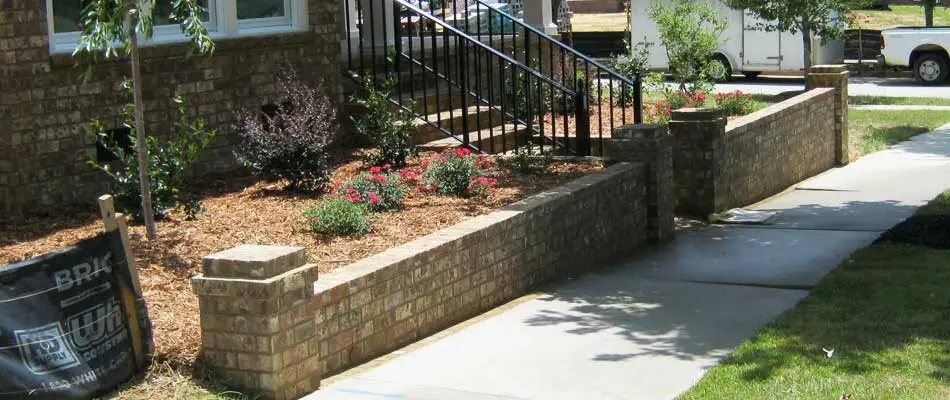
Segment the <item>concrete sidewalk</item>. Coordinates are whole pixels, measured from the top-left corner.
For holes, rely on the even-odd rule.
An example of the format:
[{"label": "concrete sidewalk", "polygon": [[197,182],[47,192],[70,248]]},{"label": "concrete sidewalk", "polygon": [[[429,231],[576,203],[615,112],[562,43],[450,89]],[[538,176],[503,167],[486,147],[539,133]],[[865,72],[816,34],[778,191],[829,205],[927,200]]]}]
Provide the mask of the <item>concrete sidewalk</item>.
[{"label": "concrete sidewalk", "polygon": [[600,271],[556,285],[549,291],[517,302],[435,340],[412,346],[405,353],[330,382],[307,399],[369,400],[374,399],[539,399],[671,399],[690,387],[746,337],[807,295],[807,290],[854,251],[872,242],[880,233],[911,215],[916,209],[950,186],[950,130],[941,130],[919,136],[895,148],[876,153],[798,185],[796,189],[751,207],[783,212],[776,225],[763,227],[712,227],[680,236],[675,242]]}]

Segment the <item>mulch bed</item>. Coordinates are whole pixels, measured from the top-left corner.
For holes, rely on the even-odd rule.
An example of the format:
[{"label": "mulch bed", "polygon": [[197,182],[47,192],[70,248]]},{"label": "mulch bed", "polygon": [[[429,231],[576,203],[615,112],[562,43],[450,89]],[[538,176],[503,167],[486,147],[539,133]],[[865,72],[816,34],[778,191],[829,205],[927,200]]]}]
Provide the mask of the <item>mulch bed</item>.
[{"label": "mulch bed", "polygon": [[[190,288],[190,278],[199,273],[202,257],[242,244],[275,244],[305,247],[311,260],[319,264],[321,272],[332,270],[470,218],[602,169],[601,164],[555,162],[549,173],[541,176],[516,174],[496,166],[490,167],[490,173],[500,181],[491,194],[484,197],[465,199],[409,191],[403,211],[377,214],[373,224],[376,232],[361,238],[328,238],[302,229],[300,214],[307,207],[319,202],[321,198],[284,192],[281,183],[256,181],[248,177],[208,179],[193,190],[203,197],[205,212],[196,220],[188,221],[177,211],[169,219],[158,223],[159,240],[151,244],[145,240],[143,226],[133,226],[130,233],[132,245],[155,333],[156,357],[183,373],[193,365],[200,348],[200,329],[197,299]],[[79,215],[37,218],[14,224],[0,224],[0,265],[17,262],[71,245],[79,240],[94,236],[103,230],[103,226],[97,214],[88,213]],[[341,183],[368,169],[359,161],[342,162],[333,177],[333,183]]]}]

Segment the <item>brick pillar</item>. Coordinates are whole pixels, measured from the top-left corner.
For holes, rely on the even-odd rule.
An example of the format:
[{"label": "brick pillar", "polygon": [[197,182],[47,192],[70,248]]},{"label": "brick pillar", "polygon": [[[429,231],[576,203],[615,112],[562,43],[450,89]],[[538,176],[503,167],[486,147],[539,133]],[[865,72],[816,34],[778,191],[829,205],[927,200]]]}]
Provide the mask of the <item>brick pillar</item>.
[{"label": "brick pillar", "polygon": [[291,247],[244,245],[205,257],[203,265],[203,274],[192,278],[192,286],[199,299],[201,319],[203,357],[211,368],[230,386],[247,394],[267,399],[297,399],[317,389],[320,383],[319,358],[314,315],[313,284],[317,279],[318,267],[313,264],[306,264],[305,249]]},{"label": "brick pillar", "polygon": [[848,108],[848,83],[850,74],[845,65],[818,65],[811,68],[807,77],[810,88],[835,88],[835,131],[836,161],[838,165],[845,165],[850,162],[849,151]]},{"label": "brick pillar", "polygon": [[708,108],[696,109],[691,107],[673,111],[669,127],[674,143],[674,171],[676,191],[676,211],[689,215],[705,217],[720,210],[716,194],[717,166],[716,147],[718,142],[725,134],[727,121],[722,110]]},{"label": "brick pillar", "polygon": [[644,162],[647,166],[647,185],[648,229],[647,236],[652,242],[661,243],[674,238],[674,218],[673,211],[675,202],[673,172],[673,141],[664,125],[633,124],[616,128],[611,138],[605,140],[604,156],[613,161],[629,161]]}]

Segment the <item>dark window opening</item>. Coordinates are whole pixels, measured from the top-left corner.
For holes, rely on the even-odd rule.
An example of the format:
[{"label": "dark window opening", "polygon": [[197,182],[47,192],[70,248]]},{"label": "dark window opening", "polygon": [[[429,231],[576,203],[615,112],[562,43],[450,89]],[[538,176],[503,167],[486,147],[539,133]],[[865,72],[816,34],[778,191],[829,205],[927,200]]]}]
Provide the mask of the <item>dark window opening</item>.
[{"label": "dark window opening", "polygon": [[131,130],[127,127],[123,127],[106,131],[106,137],[98,136],[96,146],[97,161],[100,163],[112,162],[118,160],[118,155],[112,152],[105,144],[110,142],[130,154],[134,153],[131,137]]},{"label": "dark window opening", "polygon": [[287,115],[293,112],[294,108],[293,104],[289,101],[281,103],[279,106],[275,104],[267,104],[262,106],[261,110],[263,114],[261,118],[264,127],[266,131],[270,131],[271,127],[269,121],[278,117],[278,112],[282,115]]}]

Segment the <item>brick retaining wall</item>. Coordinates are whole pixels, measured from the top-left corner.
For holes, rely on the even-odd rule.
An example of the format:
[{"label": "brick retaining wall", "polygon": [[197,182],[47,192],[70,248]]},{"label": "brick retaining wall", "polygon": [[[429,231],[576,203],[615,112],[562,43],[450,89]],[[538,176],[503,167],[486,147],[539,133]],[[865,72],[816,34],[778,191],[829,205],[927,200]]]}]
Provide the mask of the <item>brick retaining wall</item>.
[{"label": "brick retaining wall", "polygon": [[716,109],[685,109],[674,111],[669,127],[674,139],[674,163],[677,210],[683,213],[704,217],[709,214],[751,204],[778,193],[799,182],[848,161],[847,108],[847,73],[842,66],[816,66],[809,78],[816,89],[727,123],[723,111]]},{"label": "brick retaining wall", "polygon": [[722,189],[717,195],[717,209],[723,209],[747,205],[773,195],[792,185],[835,166],[835,157],[833,89],[817,89],[733,121],[727,125],[725,134],[716,149],[717,188]]},{"label": "brick retaining wall", "polygon": [[[649,239],[669,239],[672,228],[672,214],[659,218],[647,214],[659,212],[649,196],[670,196],[672,177],[668,172],[650,172],[672,164],[662,159],[654,169],[644,162],[620,163],[572,182],[317,277],[317,264],[303,265],[302,249],[264,246],[243,246],[205,258],[204,273],[191,280],[200,301],[204,358],[233,387],[268,398],[293,399],[317,388],[321,374],[333,373],[381,355],[509,301],[558,276],[581,273],[602,264],[629,255]],[[651,190],[648,185],[664,185]]]}]

